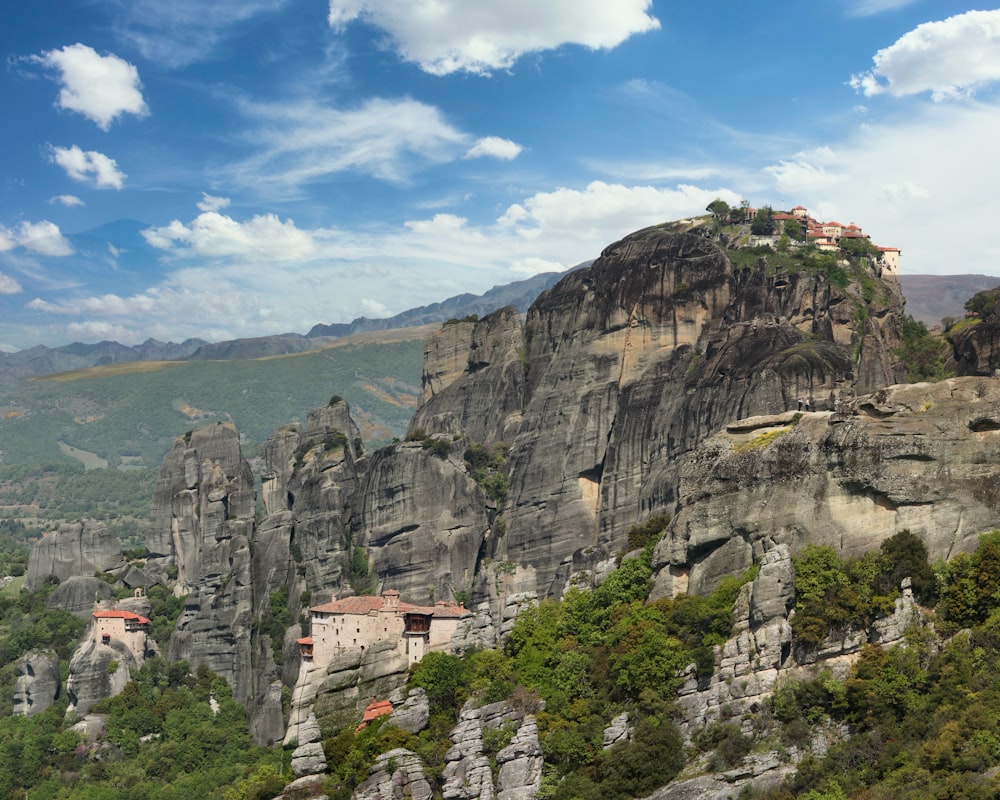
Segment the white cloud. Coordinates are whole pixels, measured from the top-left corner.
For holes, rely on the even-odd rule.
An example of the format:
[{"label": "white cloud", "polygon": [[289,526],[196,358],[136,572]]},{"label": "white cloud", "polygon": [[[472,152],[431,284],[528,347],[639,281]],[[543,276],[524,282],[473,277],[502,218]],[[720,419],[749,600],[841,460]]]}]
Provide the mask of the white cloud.
[{"label": "white cloud", "polygon": [[512,205],[498,221],[499,226],[517,230],[520,235],[534,239],[554,236],[563,239],[591,230],[597,231],[605,245],[624,233],[656,223],[704,213],[705,206],[715,198],[738,204],[740,197],[728,189],[706,189],[682,184],[674,190],[649,186],[630,186],[594,181],[583,190],[561,188],[551,192],[539,193],[518,204]]},{"label": "white cloud", "polygon": [[790,205],[801,203],[820,216],[859,224],[878,244],[902,247],[904,271],[924,273],[972,273],[997,274],[1000,250],[992,235],[999,210],[993,170],[984,167],[984,154],[991,153],[1000,137],[1000,107],[981,104],[955,106],[926,103],[900,123],[876,123],[863,126],[833,148],[818,148],[766,169],[777,190]]},{"label": "white cloud", "polygon": [[850,82],[853,88],[867,96],[886,93],[897,97],[930,92],[934,101],[971,95],[975,89],[987,83],[1000,80],[1000,10],[972,11],[935,22],[924,23],[906,34],[889,47],[879,50],[873,58],[875,66],[870,71],[853,75]]},{"label": "white cloud", "polygon": [[283,104],[245,104],[244,111],[259,121],[259,126],[247,138],[262,148],[257,154],[230,169],[227,177],[243,186],[293,187],[345,171],[363,172],[386,181],[403,182],[418,164],[447,162],[457,158],[470,146],[470,137],[447,122],[437,108],[411,99],[390,100],[375,98],[356,109],[342,110],[308,101]]},{"label": "white cloud", "polygon": [[19,293],[22,291],[22,286],[13,278],[2,273],[0,273],[0,295],[11,295]]},{"label": "white cloud", "polygon": [[253,17],[279,10],[287,0],[174,0],[168,3],[161,0],[130,0],[121,4],[124,12],[116,22],[115,31],[119,38],[138,49],[144,58],[171,67],[181,67],[206,58],[226,35],[229,29]]},{"label": "white cloud", "polygon": [[183,249],[208,258],[227,258],[234,257],[257,260],[300,261],[313,257],[317,251],[317,244],[311,234],[297,228],[292,220],[281,221],[274,214],[258,215],[243,223],[213,211],[202,212],[189,226],[175,220],[168,226],[143,230],[143,235],[151,246],[166,250]]},{"label": "white cloud", "polygon": [[553,49],[568,44],[577,44],[593,49],[614,48],[632,35],[659,28],[659,21],[647,13],[653,0],[526,0],[330,0],[329,23],[338,30],[353,20],[361,19],[387,31],[403,59],[416,63],[429,74],[442,75],[460,71],[482,74],[511,67],[523,54]]},{"label": "white cloud", "polygon": [[513,141],[493,136],[480,138],[473,147],[465,154],[465,158],[492,157],[504,160],[513,160],[522,152],[523,147]]},{"label": "white cloud", "polygon": [[225,197],[218,197],[212,196],[202,191],[202,200],[197,203],[198,209],[205,212],[209,212],[218,211],[230,205],[230,199]]},{"label": "white cloud", "polygon": [[83,151],[77,144],[67,148],[50,146],[50,160],[63,168],[72,179],[85,182],[92,178],[94,187],[121,189],[127,175],[119,170],[115,160],[97,151]]},{"label": "white cloud", "polygon": [[79,207],[85,205],[84,201],[77,196],[64,194],[53,197],[49,200],[50,204],[59,204],[68,207]]},{"label": "white cloud", "polygon": [[77,112],[92,120],[106,132],[113,121],[123,114],[129,113],[141,117],[149,113],[142,93],[137,67],[113,54],[102,56],[89,46],[77,43],[58,50],[50,50],[32,58],[32,60],[60,73],[61,88],[57,103],[58,107]]},{"label": "white cloud", "polygon": [[59,257],[71,255],[74,251],[70,243],[61,233],[56,224],[46,220],[36,222],[21,221],[13,230],[0,224],[0,251],[5,251],[20,247],[39,254]]},{"label": "white cloud", "polygon": [[849,12],[852,16],[870,16],[884,12],[897,10],[913,4],[917,0],[856,0]]}]

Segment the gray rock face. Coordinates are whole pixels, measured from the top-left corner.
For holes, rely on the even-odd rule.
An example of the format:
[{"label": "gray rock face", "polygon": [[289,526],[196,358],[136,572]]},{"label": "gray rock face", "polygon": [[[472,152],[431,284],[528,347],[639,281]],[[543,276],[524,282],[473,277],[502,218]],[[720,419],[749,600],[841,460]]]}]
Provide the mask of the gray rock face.
[{"label": "gray rock face", "polygon": [[354,521],[355,540],[366,548],[381,587],[397,589],[411,602],[422,603],[453,598],[456,591],[469,590],[472,586],[481,547],[489,529],[486,495],[467,473],[460,452],[444,458],[437,456],[417,442],[406,442],[376,452],[360,487]]},{"label": "gray rock face", "polygon": [[92,576],[71,576],[57,586],[46,599],[46,608],[60,608],[74,615],[85,619],[89,618],[96,604],[104,603],[110,600],[112,593],[112,587],[104,581]]},{"label": "gray rock face", "polygon": [[[716,648],[715,670],[709,679],[699,684],[692,668],[676,702],[681,713],[681,730],[689,736],[716,720],[741,722],[749,733],[750,717],[764,707],[780,680],[810,677],[820,666],[838,677],[844,678],[866,642],[876,642],[888,647],[905,642],[904,634],[911,626],[924,624],[907,583],[892,615],[876,621],[869,630],[850,630],[846,635],[829,638],[818,649],[801,652],[793,644],[790,620],[792,597],[784,587],[794,586],[794,572],[789,545],[765,540],[756,545],[760,570],[756,579],[743,587],[735,605],[733,636],[723,645]],[[727,774],[727,783],[734,792],[747,782],[749,775],[759,787],[765,773],[780,774],[779,764],[755,762],[747,765],[749,769]],[[689,796],[685,794],[656,794],[665,798]]]},{"label": "gray rock face", "polygon": [[424,357],[423,388],[420,400],[421,404],[411,421],[410,431],[421,429],[430,434],[464,435],[475,442],[491,444],[507,440],[516,430],[525,397],[525,342],[519,313],[512,305],[492,313],[478,322],[463,322],[446,325],[427,341]]},{"label": "gray rock face", "polygon": [[147,542],[150,570],[165,570],[169,565],[177,569],[177,591],[187,597],[170,642],[169,659],[187,659],[193,668],[203,664],[226,679],[233,689],[233,697],[253,710],[254,698],[264,698],[270,681],[265,667],[254,671],[252,632],[253,596],[250,542],[254,523],[253,479],[249,466],[242,456],[237,431],[233,425],[219,423],[200,428],[178,439],[163,462],[155,486],[151,512],[152,525]]},{"label": "gray rock face", "polygon": [[[453,326],[428,347],[423,405],[413,425],[486,439],[502,436],[510,445],[509,490],[498,511],[504,520],[503,534],[490,538],[486,556],[521,566],[511,592],[532,591],[543,597],[560,595],[573,573],[594,569],[623,549],[628,528],[652,515],[671,511],[678,496],[679,458],[732,419],[796,408],[798,398],[810,399],[814,407],[831,408],[838,401],[894,382],[891,352],[897,344],[902,300],[897,283],[872,272],[876,299],[866,303],[856,282],[841,290],[817,273],[771,274],[762,266],[736,270],[724,251],[700,234],[676,224],[642,230],[608,247],[591,268],[574,271],[538,298],[529,310],[523,336],[527,354],[527,375],[521,404],[496,388],[506,381],[521,385],[511,370],[518,341],[511,312],[478,323],[490,337],[486,348],[477,325]],[[496,398],[494,410],[483,411],[470,395],[488,391]],[[464,360],[460,354],[460,343],[473,341]]]},{"label": "gray rock face", "polygon": [[262,493],[270,527],[283,527],[290,542],[294,541],[299,562],[305,568],[304,585],[324,594],[348,587],[350,559],[350,506],[365,462],[359,449],[361,438],[359,429],[351,417],[346,402],[338,402],[309,412],[306,424],[285,426],[271,436],[265,448],[262,478]]},{"label": "gray rock face", "polygon": [[489,759],[484,749],[483,731],[499,729],[504,723],[517,723],[517,713],[507,702],[499,702],[476,708],[470,703],[466,703],[461,712],[457,723],[450,735],[453,744],[445,756],[446,764],[442,773],[444,781],[442,796],[446,800],[493,800],[497,795]]},{"label": "gray rock face", "polygon": [[409,691],[405,696],[401,690],[393,693],[389,699],[393,704],[394,708],[389,720],[391,724],[409,733],[416,734],[427,726],[430,715],[429,701],[424,689],[419,687]]},{"label": "gray rock face", "polygon": [[138,665],[134,657],[127,647],[115,640],[108,644],[102,644],[88,636],[77,648],[70,661],[67,691],[70,702],[69,710],[80,716],[85,716],[93,704],[102,699],[116,695],[122,691],[130,679],[130,670]]},{"label": "gray rock face", "polygon": [[[655,596],[681,591],[701,593],[711,589],[722,575],[736,573],[752,563],[754,543],[768,536],[796,551],[807,543],[832,546],[845,556],[858,556],[904,528],[923,539],[932,559],[946,559],[958,552],[974,550],[980,533],[1000,526],[1000,496],[994,466],[1000,457],[1000,380],[968,377],[928,384],[895,386],[840,404],[838,411],[764,416],[732,423],[684,460],[681,470],[681,508],[653,557],[658,572]],[[761,589],[761,594],[779,604],[788,602],[781,585]]]},{"label": "gray rock face", "polygon": [[58,657],[53,651],[33,651],[19,658],[15,664],[16,679],[13,700],[13,714],[23,716],[32,716],[43,712],[58,699],[61,691]]},{"label": "gray rock face", "polygon": [[313,742],[299,745],[292,753],[291,766],[294,775],[298,778],[308,775],[314,775],[324,773],[327,768],[327,762],[320,742]]},{"label": "gray rock face", "polygon": [[33,546],[30,554],[25,586],[30,591],[36,591],[48,578],[53,577],[61,582],[73,576],[93,576],[95,572],[104,572],[123,566],[125,562],[120,542],[116,535],[108,531],[103,523],[94,521],[85,521],[81,523],[63,523],[56,532],[49,532]]},{"label": "gray rock face", "polygon": [[497,800],[535,800],[541,785],[543,756],[538,737],[537,723],[533,715],[528,715],[522,721],[509,745],[498,752],[496,758],[498,765]]}]

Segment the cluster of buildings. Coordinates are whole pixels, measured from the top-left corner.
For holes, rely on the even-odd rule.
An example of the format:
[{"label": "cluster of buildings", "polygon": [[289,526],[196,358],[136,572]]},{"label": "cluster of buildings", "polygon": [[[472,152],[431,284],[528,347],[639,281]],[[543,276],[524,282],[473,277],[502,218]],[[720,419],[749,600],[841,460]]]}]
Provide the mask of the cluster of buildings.
[{"label": "cluster of buildings", "polygon": [[[790,213],[776,212],[772,215],[775,225],[775,232],[770,235],[752,235],[750,241],[751,246],[763,245],[774,246],[784,231],[786,223],[790,221],[798,224],[804,237],[802,241],[813,245],[821,251],[838,252],[844,241],[853,240],[871,241],[870,235],[863,232],[861,228],[853,223],[845,225],[837,221],[823,222],[818,221],[809,215],[808,209],[800,205],[793,208]],[[879,261],[883,271],[898,275],[901,252],[899,248],[875,246],[880,256]],[[756,216],[758,209],[746,209],[746,219],[751,222]]]},{"label": "cluster of buildings", "polygon": [[351,596],[339,599],[335,594],[330,602],[310,608],[311,635],[297,640],[304,664],[310,664],[313,669],[327,665],[338,652],[349,650],[365,650],[377,642],[392,642],[400,653],[404,654],[410,664],[420,661],[427,652],[448,650],[450,642],[461,620],[473,616],[463,605],[440,601],[431,606],[419,606],[402,601],[397,590],[386,590],[379,596]]}]

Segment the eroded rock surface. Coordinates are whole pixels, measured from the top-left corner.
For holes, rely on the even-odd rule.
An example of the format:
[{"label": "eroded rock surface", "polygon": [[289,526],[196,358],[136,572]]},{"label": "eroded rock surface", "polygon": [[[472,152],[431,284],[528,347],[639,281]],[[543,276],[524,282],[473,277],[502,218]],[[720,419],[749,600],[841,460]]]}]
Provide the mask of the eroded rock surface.
[{"label": "eroded rock surface", "polygon": [[923,539],[932,559],[946,559],[959,552],[974,550],[980,533],[1000,526],[1000,489],[994,468],[1000,458],[1000,380],[968,377],[928,384],[898,385],[839,404],[836,411],[764,416],[732,423],[684,460],[681,469],[681,507],[654,555],[654,566],[659,569],[654,596],[686,591],[700,594],[711,589],[723,575],[736,573],[752,564],[754,544],[769,536],[796,551],[807,543],[831,546],[845,557],[861,555],[904,528]]}]

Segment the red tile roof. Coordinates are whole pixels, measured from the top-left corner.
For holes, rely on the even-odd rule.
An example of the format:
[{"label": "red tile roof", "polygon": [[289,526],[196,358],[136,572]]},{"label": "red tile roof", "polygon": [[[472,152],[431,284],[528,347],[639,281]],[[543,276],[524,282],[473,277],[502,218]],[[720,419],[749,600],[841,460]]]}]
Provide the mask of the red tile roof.
[{"label": "red tile roof", "polygon": [[378,718],[392,713],[393,709],[392,703],[387,700],[381,701],[375,700],[364,711],[362,722],[356,727],[356,732],[360,731],[370,722]]},{"label": "red tile roof", "polygon": [[149,624],[150,620],[132,612],[121,610],[101,610],[92,612],[92,617],[100,619],[122,619],[127,620],[141,624]]},{"label": "red tile roof", "polygon": [[[311,612],[330,614],[343,614],[366,615],[376,613],[385,607],[384,595],[399,596],[398,592],[394,590],[387,590],[382,597],[366,596],[351,596],[309,608]],[[462,606],[440,602],[431,607],[419,606],[399,600],[391,610],[395,612],[412,613],[435,616],[441,618],[459,618],[472,613]]]},{"label": "red tile roof", "polygon": [[306,637],[300,638],[296,640],[296,643],[300,645],[313,645],[313,639],[310,635]]}]

